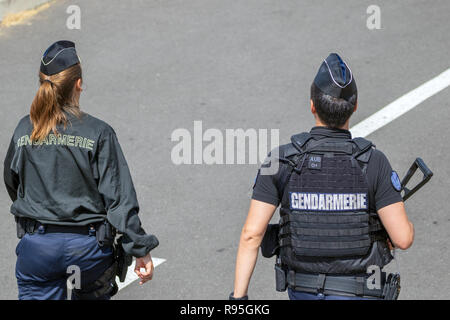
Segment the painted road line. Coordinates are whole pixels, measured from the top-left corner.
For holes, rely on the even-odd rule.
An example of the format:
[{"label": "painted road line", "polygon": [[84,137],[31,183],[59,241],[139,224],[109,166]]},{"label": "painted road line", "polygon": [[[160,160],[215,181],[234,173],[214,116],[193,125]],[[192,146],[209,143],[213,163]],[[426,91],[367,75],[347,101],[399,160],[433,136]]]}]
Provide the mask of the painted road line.
[{"label": "painted road line", "polygon": [[[119,290],[123,289],[124,288],[139,278],[134,271],[135,258],[134,260],[133,258],[133,263],[129,266],[126,277],[124,282],[120,282],[118,278],[116,280]],[[155,268],[166,261],[165,259],[157,258],[152,258],[153,263]]]},{"label": "painted road line", "polygon": [[364,137],[372,133],[382,127],[411,110],[424,101],[437,93],[450,86],[450,68],[444,72],[422,85],[399,98],[364,120],[359,123],[350,129],[353,137]]}]

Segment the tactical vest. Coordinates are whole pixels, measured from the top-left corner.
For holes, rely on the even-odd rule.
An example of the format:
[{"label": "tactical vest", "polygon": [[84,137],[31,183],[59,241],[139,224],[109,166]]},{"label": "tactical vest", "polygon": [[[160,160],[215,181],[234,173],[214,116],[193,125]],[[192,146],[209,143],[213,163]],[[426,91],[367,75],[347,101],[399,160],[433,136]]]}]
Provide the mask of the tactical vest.
[{"label": "tactical vest", "polygon": [[369,212],[369,191],[366,175],[367,165],[374,146],[371,142],[362,138],[348,139],[326,138],[315,140],[308,132],[292,136],[291,143],[280,155],[280,162],[286,166],[281,175],[279,190],[281,199],[279,240],[281,263],[289,269],[297,272],[337,274],[356,274],[365,273],[370,264],[383,265],[390,261],[390,253],[378,249],[374,250],[373,244],[378,241],[386,242],[387,236],[376,212]]}]

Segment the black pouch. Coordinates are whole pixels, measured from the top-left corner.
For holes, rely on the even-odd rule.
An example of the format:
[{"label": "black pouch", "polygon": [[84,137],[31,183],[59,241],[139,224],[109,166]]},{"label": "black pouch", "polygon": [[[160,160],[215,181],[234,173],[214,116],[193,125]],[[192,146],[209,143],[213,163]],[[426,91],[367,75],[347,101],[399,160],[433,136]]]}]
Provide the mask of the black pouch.
[{"label": "black pouch", "polygon": [[280,229],[279,224],[269,224],[267,228],[261,244],[261,252],[264,258],[270,258],[274,256],[279,254],[279,231]]},{"label": "black pouch", "polygon": [[22,219],[18,217],[15,217],[16,225],[17,238],[22,239],[25,234],[26,234],[26,230],[24,225]]},{"label": "black pouch", "polygon": [[286,273],[285,271],[280,265],[276,264],[275,267],[276,288],[276,291],[281,292],[287,291],[286,290],[287,288]]},{"label": "black pouch", "polygon": [[117,270],[116,274],[119,279],[120,282],[124,282],[125,280],[128,268],[132,263],[132,256],[127,254],[122,247],[123,235],[120,234],[116,239],[114,243],[114,256],[115,260],[117,263]]},{"label": "black pouch", "polygon": [[38,223],[38,222],[32,219],[21,217],[15,217],[16,224],[16,228],[17,236],[19,239],[23,238],[23,237],[26,233],[33,234],[36,229],[37,229]]},{"label": "black pouch", "polygon": [[114,241],[115,234],[114,233],[113,227],[111,225],[108,221],[104,221],[97,226],[96,233],[96,238],[98,243],[100,247],[107,246],[112,246]]}]

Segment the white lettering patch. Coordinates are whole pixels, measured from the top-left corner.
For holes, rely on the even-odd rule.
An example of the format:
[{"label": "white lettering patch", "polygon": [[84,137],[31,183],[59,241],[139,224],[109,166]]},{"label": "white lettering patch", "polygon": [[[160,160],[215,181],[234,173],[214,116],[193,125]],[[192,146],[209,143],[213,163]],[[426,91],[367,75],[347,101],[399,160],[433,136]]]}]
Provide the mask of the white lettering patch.
[{"label": "white lettering patch", "polygon": [[328,211],[345,211],[364,210],[368,208],[367,199],[367,194],[363,193],[335,194],[306,193],[290,192],[290,205],[291,209],[296,210]]}]

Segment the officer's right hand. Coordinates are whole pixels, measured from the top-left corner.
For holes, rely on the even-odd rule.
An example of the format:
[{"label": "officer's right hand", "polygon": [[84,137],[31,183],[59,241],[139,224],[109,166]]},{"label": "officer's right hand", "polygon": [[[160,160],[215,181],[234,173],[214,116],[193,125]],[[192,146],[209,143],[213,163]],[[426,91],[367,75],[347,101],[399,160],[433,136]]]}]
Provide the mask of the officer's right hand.
[{"label": "officer's right hand", "polygon": [[[140,258],[136,258],[135,268],[135,272],[139,277],[141,280],[139,284],[141,285],[148,281],[152,279],[153,275],[154,268],[152,260],[150,253],[149,253],[145,256]],[[145,272],[140,271],[141,268],[145,268]]]}]

